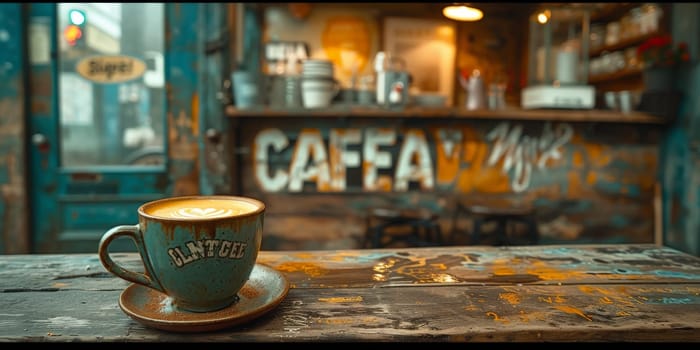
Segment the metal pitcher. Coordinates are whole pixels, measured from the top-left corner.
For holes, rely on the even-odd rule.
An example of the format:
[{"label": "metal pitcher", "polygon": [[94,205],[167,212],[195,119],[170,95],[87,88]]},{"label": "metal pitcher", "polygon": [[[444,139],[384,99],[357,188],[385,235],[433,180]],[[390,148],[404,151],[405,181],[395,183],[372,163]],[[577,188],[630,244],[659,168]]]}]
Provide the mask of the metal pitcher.
[{"label": "metal pitcher", "polygon": [[479,70],[475,69],[472,72],[469,78],[466,78],[461,75],[459,77],[460,84],[465,89],[467,94],[466,105],[466,110],[474,110],[486,108],[486,97],[484,83]]}]

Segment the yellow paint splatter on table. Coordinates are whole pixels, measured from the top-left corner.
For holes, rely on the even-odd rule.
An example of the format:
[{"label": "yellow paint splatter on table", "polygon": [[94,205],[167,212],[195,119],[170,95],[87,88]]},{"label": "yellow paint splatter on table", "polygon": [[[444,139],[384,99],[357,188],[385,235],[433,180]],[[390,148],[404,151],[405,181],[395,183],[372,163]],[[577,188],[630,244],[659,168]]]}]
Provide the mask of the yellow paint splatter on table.
[{"label": "yellow paint splatter on table", "polygon": [[571,306],[561,305],[556,305],[555,308],[566,313],[573,314],[577,315],[589,321],[593,320],[588,316],[581,310],[577,308]]},{"label": "yellow paint splatter on table", "polygon": [[282,272],[302,272],[311,277],[316,277],[324,275],[329,271],[315,264],[305,263],[301,263],[287,262],[289,263],[284,263],[277,266],[276,269]]},{"label": "yellow paint splatter on table", "polygon": [[515,305],[520,304],[521,300],[520,296],[518,294],[514,293],[499,293],[499,298],[507,302],[512,305]]},{"label": "yellow paint splatter on table", "polygon": [[490,312],[486,312],[486,315],[493,318],[494,321],[496,321],[504,323],[508,323],[511,322],[507,319],[503,318],[501,318],[494,312],[488,311]]},{"label": "yellow paint splatter on table", "polygon": [[337,297],[319,298],[318,300],[322,302],[337,303],[358,303],[363,301],[363,299],[360,295],[355,297]]}]

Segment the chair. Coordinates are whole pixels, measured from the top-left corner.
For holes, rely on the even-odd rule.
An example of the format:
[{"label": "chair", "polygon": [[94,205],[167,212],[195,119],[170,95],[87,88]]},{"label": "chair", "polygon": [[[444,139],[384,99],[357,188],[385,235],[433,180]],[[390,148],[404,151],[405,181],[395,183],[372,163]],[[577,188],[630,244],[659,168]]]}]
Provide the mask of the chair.
[{"label": "chair", "polygon": [[[468,205],[458,201],[452,219],[452,228],[450,234],[450,242],[457,242],[460,234],[466,233],[457,227],[459,217],[465,217],[473,220],[473,226],[469,243],[476,245],[482,244],[501,245],[524,245],[537,244],[539,240],[539,233],[536,222],[534,207],[527,205],[515,206],[502,204],[498,205],[486,205],[482,204]],[[517,223],[525,226],[524,232],[517,232]],[[495,224],[495,228],[490,232],[484,228],[490,224]]]},{"label": "chair", "polygon": [[365,235],[362,244],[362,248],[384,248],[399,245],[414,247],[427,246],[438,246],[443,244],[441,229],[438,221],[439,215],[427,209],[404,209],[382,208],[371,208],[367,210],[366,219]]}]

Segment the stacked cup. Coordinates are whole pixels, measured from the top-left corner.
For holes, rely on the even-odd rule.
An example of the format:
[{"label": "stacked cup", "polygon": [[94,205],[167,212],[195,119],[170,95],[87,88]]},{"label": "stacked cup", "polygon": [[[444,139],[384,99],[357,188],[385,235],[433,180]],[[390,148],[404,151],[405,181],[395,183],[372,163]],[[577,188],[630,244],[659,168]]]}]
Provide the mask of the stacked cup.
[{"label": "stacked cup", "polygon": [[335,97],[339,90],[339,83],[334,79],[333,70],[333,64],[330,60],[316,59],[308,59],[302,62],[301,86],[302,98],[302,103],[305,108],[320,108],[329,107],[333,98]]}]

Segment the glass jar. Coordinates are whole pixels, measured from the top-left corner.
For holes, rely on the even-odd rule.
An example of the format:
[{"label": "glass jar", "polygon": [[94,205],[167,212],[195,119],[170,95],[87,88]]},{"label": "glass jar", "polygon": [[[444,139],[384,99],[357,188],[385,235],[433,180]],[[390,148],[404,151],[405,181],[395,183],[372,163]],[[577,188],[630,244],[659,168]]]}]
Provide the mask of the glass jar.
[{"label": "glass jar", "polygon": [[634,34],[630,36],[634,37],[637,37],[643,35],[641,31],[642,11],[641,7],[636,7],[630,10],[631,26],[631,30]]},{"label": "glass jar", "polygon": [[605,25],[601,23],[597,24],[591,25],[590,35],[590,50],[596,50],[603,46],[604,42],[605,34]]},{"label": "glass jar", "polygon": [[629,13],[620,18],[620,22],[621,26],[620,33],[620,39],[625,40],[633,38],[639,36],[638,28],[630,12]]},{"label": "glass jar", "polygon": [[642,6],[642,13],[640,30],[642,34],[653,33],[657,32],[659,29],[659,24],[662,14],[662,10],[658,5],[654,4],[646,4]]},{"label": "glass jar", "polygon": [[585,84],[589,74],[590,12],[591,6],[573,6],[569,4],[547,4],[531,14],[529,18],[528,49],[528,86],[560,84],[571,85]]},{"label": "glass jar", "polygon": [[605,45],[611,46],[616,44],[620,41],[621,29],[621,25],[619,21],[608,22],[606,28]]},{"label": "glass jar", "polygon": [[628,69],[634,69],[641,68],[641,65],[639,60],[637,56],[637,47],[631,47],[626,49],[625,50],[625,55],[626,65]]}]

